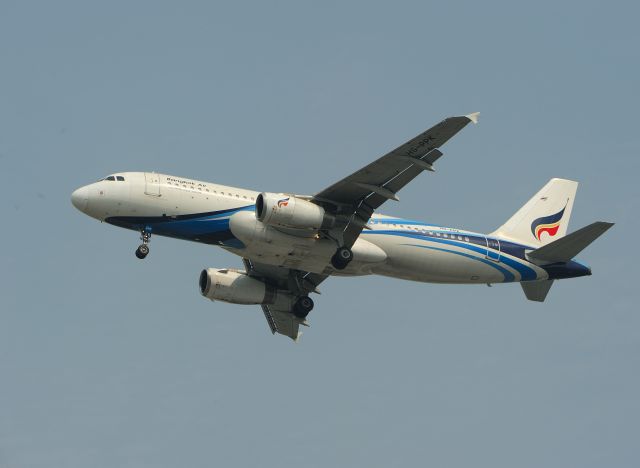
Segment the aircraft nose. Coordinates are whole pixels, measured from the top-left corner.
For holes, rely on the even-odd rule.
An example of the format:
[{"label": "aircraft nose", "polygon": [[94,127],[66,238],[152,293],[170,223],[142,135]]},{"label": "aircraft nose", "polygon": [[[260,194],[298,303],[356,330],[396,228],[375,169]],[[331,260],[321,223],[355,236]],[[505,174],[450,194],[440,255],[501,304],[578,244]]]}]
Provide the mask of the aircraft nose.
[{"label": "aircraft nose", "polygon": [[86,210],[88,204],[89,194],[89,190],[86,186],[78,189],[73,192],[71,196],[71,201],[74,206],[79,210],[83,212]]}]

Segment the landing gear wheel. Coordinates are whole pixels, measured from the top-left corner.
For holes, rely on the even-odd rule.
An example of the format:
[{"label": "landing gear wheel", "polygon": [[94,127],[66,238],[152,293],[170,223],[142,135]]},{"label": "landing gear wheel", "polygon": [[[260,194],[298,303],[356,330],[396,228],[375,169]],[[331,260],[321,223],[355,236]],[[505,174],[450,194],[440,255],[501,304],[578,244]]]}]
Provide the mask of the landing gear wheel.
[{"label": "landing gear wheel", "polygon": [[136,257],[140,259],[144,259],[147,256],[149,252],[149,248],[146,244],[142,244],[136,249],[135,253]]},{"label": "landing gear wheel", "polygon": [[150,241],[151,235],[151,227],[146,227],[141,230],[140,239],[142,240],[142,244],[136,249],[135,254],[138,259],[144,259],[149,253],[149,249],[148,245]]},{"label": "landing gear wheel", "polygon": [[352,261],[353,257],[353,253],[349,248],[345,247],[339,247],[336,252],[331,259],[331,262],[334,268],[341,270],[345,268]]},{"label": "landing gear wheel", "polygon": [[293,307],[293,312],[296,317],[304,319],[314,307],[314,303],[312,299],[307,296],[301,296],[296,302]]}]

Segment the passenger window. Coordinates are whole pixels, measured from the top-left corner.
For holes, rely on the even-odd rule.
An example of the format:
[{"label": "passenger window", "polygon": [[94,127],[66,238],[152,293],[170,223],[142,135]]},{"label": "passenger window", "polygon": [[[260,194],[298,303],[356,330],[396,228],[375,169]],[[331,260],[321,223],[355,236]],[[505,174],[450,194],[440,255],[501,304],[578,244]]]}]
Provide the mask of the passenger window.
[{"label": "passenger window", "polygon": [[466,237],[465,235],[465,240],[466,242],[470,242],[469,237]]}]

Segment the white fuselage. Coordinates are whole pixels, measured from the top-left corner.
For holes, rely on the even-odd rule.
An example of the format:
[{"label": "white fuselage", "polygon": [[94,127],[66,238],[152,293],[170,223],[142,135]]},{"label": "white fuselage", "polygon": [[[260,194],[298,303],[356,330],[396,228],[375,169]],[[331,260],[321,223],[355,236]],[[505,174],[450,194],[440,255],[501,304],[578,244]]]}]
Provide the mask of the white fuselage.
[{"label": "white fuselage", "polygon": [[78,189],[72,196],[73,205],[91,217],[133,230],[145,230],[154,234],[218,245],[239,256],[258,262],[317,273],[352,276],[374,274],[426,282],[449,283],[495,283],[549,278],[546,270],[525,259],[530,247],[468,231],[375,214],[352,247],[354,258],[345,270],[332,270],[329,260],[337,247],[334,241],[321,237],[316,231],[291,230],[265,225],[256,219],[254,205],[259,192],[155,173],[128,172],[115,174],[112,180],[102,180]]}]

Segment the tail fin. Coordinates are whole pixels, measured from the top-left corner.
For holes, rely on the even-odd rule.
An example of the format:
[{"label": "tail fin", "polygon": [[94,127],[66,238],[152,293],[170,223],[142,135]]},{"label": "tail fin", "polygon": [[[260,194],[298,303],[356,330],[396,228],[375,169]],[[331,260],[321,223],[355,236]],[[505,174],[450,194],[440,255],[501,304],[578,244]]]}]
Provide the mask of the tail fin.
[{"label": "tail fin", "polygon": [[503,225],[491,234],[530,245],[542,246],[565,235],[568,225],[577,189],[578,183],[570,180],[553,178]]},{"label": "tail fin", "polygon": [[529,258],[551,263],[560,262],[568,262],[581,252],[585,248],[615,224],[613,223],[599,221],[582,228],[560,239],[554,241],[529,253]]}]

